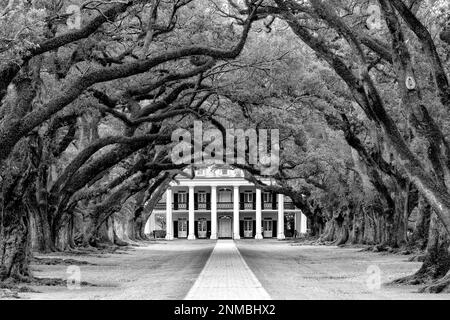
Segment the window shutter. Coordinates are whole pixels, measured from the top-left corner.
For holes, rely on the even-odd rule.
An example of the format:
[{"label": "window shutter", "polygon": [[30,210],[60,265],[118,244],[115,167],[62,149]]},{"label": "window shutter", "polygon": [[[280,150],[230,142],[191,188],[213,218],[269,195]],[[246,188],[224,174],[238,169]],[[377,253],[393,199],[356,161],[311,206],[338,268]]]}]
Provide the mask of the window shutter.
[{"label": "window shutter", "polygon": [[194,193],[194,209],[197,210],[198,210],[198,202],[199,196],[198,198],[198,193]]},{"label": "window shutter", "polygon": [[272,221],[272,231],[273,229],[272,237],[277,237],[277,221]]},{"label": "window shutter", "polygon": [[211,234],[211,221],[207,221],[207,238],[210,238]]},{"label": "window shutter", "polygon": [[212,194],[208,193],[206,195],[206,206],[207,210],[211,210],[211,195]]},{"label": "window shutter", "polygon": [[178,221],[173,221],[173,227],[174,225],[173,229],[174,233],[174,238],[178,238]]},{"label": "window shutter", "polygon": [[197,239],[198,237],[198,221],[194,221],[194,227],[195,231],[194,229],[194,233],[196,237]]},{"label": "window shutter", "polygon": [[174,193],[174,200],[173,198],[174,202],[174,210],[178,210],[178,193]]},{"label": "window shutter", "polygon": [[277,195],[276,193],[272,193],[272,209],[275,210],[277,209]]}]

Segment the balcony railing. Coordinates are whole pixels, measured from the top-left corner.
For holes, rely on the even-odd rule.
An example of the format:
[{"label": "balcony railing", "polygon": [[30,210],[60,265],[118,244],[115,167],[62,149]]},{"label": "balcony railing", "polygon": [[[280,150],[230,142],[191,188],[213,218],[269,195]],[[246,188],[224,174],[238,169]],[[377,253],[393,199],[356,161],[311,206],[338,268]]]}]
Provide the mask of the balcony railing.
[{"label": "balcony railing", "polygon": [[217,205],[217,209],[233,209],[233,202],[218,202]]},{"label": "balcony railing", "polygon": [[[226,209],[233,210],[233,202],[217,202],[217,209]],[[240,210],[255,210],[255,205],[251,202],[243,202],[245,203],[240,202]],[[210,210],[211,206],[210,203],[199,203],[195,205],[195,210]],[[187,210],[188,208],[187,203],[178,203],[178,207],[176,209],[172,203],[172,208],[175,210]],[[277,205],[274,209],[272,203],[263,203],[263,210],[274,210],[278,207],[278,201]],[[284,210],[292,210],[296,209],[292,202],[284,202]],[[166,210],[166,203],[162,202],[155,205],[155,210]]]},{"label": "balcony railing", "polygon": [[254,206],[252,202],[245,202],[240,204],[242,205],[240,206],[242,209],[253,210],[254,208]]},{"label": "balcony railing", "polygon": [[272,210],[273,208],[273,204],[271,203],[263,203],[263,209],[267,209]]},{"label": "balcony railing", "polygon": [[209,202],[198,202],[197,204],[196,202],[194,206],[195,210],[211,210],[211,203]]}]

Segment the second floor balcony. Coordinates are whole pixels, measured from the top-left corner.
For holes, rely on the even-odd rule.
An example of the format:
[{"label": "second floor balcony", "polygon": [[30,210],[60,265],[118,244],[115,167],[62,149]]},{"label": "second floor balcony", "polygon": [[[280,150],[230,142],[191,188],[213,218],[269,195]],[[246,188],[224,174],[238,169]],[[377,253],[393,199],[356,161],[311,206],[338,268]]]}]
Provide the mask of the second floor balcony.
[{"label": "second floor balcony", "polygon": [[[211,211],[211,203],[199,202],[194,202],[194,210],[199,211]],[[175,211],[185,211],[189,210],[189,204],[184,202],[172,202],[172,209]],[[256,202],[239,202],[239,210],[256,210]],[[234,202],[217,202],[217,210],[233,210]],[[262,202],[262,210],[278,210],[278,202],[274,203],[270,202]],[[284,205],[284,210],[294,210],[296,209],[293,203],[285,200]],[[160,202],[155,206],[155,210],[166,210],[166,202]]]}]

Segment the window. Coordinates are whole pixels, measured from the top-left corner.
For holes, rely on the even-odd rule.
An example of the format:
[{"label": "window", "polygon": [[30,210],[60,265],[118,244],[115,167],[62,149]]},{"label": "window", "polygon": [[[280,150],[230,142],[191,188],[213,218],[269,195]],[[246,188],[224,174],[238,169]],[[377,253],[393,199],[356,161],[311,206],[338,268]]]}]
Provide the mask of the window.
[{"label": "window", "polygon": [[232,202],[232,193],[231,189],[223,188],[224,189],[219,189],[219,195],[218,193],[219,202],[225,202],[229,203]]},{"label": "window", "polygon": [[199,192],[198,197],[198,202],[201,203],[206,203],[206,193],[204,192]]},{"label": "window", "polygon": [[228,169],[222,169],[222,175],[228,175]]},{"label": "window", "polygon": [[179,218],[178,221],[178,231],[181,232],[186,232],[187,230],[187,219],[185,218]]},{"label": "window", "polygon": [[253,202],[253,193],[251,192],[245,192],[244,195],[244,202]]},{"label": "window", "polygon": [[202,176],[206,175],[205,174],[205,169],[198,169],[197,174],[197,175]]},{"label": "window", "polygon": [[201,232],[206,232],[207,230],[207,222],[205,218],[201,218],[200,220],[199,218],[198,227],[198,231]]},{"label": "window", "polygon": [[268,192],[264,192],[263,195],[263,201],[266,203],[272,203],[272,195],[273,197],[272,193]]},{"label": "window", "polygon": [[178,202],[181,203],[187,203],[187,196],[186,192],[181,192],[179,193],[178,194]]}]

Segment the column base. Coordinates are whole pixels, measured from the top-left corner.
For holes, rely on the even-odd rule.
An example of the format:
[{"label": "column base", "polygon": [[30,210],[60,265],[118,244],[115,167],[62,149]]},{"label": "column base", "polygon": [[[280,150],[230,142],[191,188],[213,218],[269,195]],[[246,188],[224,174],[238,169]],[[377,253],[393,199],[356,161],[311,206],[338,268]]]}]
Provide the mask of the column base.
[{"label": "column base", "polygon": [[196,239],[195,235],[188,235],[188,238],[186,239],[191,240],[195,240]]},{"label": "column base", "polygon": [[217,240],[217,235],[216,234],[212,235],[214,234],[211,234],[210,239],[213,240]]},{"label": "column base", "polygon": [[285,240],[285,235],[283,234],[278,234],[277,239],[280,240]]},{"label": "column base", "polygon": [[262,240],[260,239],[264,239],[263,238],[262,234],[256,234],[255,237],[255,239]]},{"label": "column base", "polygon": [[165,240],[173,240],[174,239],[173,235],[166,235],[165,238]]},{"label": "column base", "polygon": [[240,235],[235,235],[237,234],[233,235],[233,239],[239,240],[240,239]]}]

